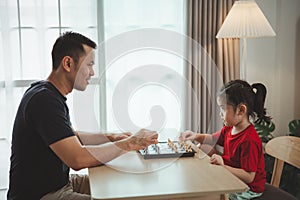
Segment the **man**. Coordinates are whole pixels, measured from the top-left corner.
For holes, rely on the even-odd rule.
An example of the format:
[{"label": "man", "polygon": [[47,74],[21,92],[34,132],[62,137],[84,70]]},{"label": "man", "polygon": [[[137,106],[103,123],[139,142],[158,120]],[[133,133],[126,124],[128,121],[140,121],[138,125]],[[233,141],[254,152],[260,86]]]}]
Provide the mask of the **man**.
[{"label": "man", "polygon": [[13,131],[9,190],[7,196],[9,200],[18,199],[41,199],[45,200],[52,199],[90,199],[89,190],[88,177],[76,175],[69,176],[69,168],[76,170],[103,164],[129,151],[142,149],[153,143],[157,143],[158,133],[145,130],[141,130],[133,136],[131,133],[115,134],[110,134],[106,133],[98,134],[91,134],[76,132],[72,129],[67,105],[65,96],[74,89],[82,91],[85,90],[89,82],[90,77],[94,75],[93,64],[94,66],[94,51],[96,44],[91,40],[80,34],[72,32],[67,32],[58,38],[53,46],[52,55],[53,70],[47,80],[33,83],[29,89],[25,92],[16,115]]}]

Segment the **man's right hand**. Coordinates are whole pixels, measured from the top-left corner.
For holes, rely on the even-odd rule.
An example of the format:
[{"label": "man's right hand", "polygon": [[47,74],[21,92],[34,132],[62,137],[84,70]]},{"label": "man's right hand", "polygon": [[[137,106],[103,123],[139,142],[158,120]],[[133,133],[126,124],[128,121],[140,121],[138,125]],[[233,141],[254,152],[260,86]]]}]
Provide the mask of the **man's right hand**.
[{"label": "man's right hand", "polygon": [[128,138],[128,145],[130,150],[139,150],[144,149],[150,145],[153,144],[157,144],[158,142],[158,134],[156,131],[152,131],[144,129],[139,130],[137,133],[133,135]]},{"label": "man's right hand", "polygon": [[158,132],[143,129],[133,135],[127,134],[125,138],[114,142],[107,142],[103,144],[97,145],[88,145],[86,146],[82,145],[77,136],[68,137],[53,143],[49,146],[55,154],[68,166],[75,170],[79,170],[84,168],[91,167],[106,163],[128,151],[144,149],[151,144],[154,144],[158,142]]}]

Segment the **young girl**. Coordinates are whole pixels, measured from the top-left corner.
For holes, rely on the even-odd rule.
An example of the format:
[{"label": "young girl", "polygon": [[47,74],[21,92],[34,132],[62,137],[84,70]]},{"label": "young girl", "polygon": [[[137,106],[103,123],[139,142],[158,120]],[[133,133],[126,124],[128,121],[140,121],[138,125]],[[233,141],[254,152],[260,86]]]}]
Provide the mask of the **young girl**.
[{"label": "young girl", "polygon": [[255,119],[258,121],[264,120],[268,122],[270,121],[270,117],[266,116],[266,111],[264,107],[264,103],[266,95],[266,89],[264,85],[259,83],[253,84],[251,87],[247,82],[240,80],[235,80],[225,84],[218,95],[217,102],[220,108],[220,115],[225,125],[220,131],[213,134],[201,134],[188,131],[181,133],[180,138],[182,140],[194,140],[202,144],[208,144],[212,145],[217,144],[224,147],[223,155],[213,154],[210,159],[210,163],[218,165],[222,165],[249,186],[248,192],[230,194],[229,197],[231,200],[240,199],[249,199],[261,196],[264,190],[264,186],[266,181],[266,177],[264,169],[264,159],[262,143],[253,125],[250,120],[250,118]]}]

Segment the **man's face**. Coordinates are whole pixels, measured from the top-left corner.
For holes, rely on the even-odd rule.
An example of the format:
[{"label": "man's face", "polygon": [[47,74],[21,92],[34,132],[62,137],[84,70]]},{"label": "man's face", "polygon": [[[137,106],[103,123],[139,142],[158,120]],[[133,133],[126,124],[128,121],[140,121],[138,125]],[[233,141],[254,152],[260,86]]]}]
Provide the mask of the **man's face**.
[{"label": "man's face", "polygon": [[79,61],[76,67],[76,70],[77,72],[74,84],[74,89],[76,89],[80,91],[84,91],[89,83],[90,78],[93,76],[94,76],[94,68],[93,70],[94,64],[95,54],[94,49],[88,46],[84,45],[84,47],[86,54],[80,57]]}]

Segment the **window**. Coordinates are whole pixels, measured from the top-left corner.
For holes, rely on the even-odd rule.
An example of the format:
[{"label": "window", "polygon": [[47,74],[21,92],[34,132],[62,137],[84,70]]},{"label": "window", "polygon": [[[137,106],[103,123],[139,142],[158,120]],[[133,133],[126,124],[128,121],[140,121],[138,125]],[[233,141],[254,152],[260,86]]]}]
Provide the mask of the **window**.
[{"label": "window", "polygon": [[[5,130],[0,132],[0,138],[10,138],[15,114],[21,98],[25,90],[33,81],[47,78],[51,70],[51,49],[56,38],[65,31],[77,31],[89,37],[95,41],[110,40],[119,35],[129,31],[146,28],[156,28],[184,33],[184,0],[153,0],[149,1],[131,0],[88,0],[84,1],[78,0],[1,0],[0,5],[0,107],[0,121]],[[128,91],[131,96],[127,99],[120,101],[127,106],[128,114],[134,124],[140,127],[147,127],[151,124],[150,111],[154,111],[154,116],[164,113],[166,119],[164,127],[178,129],[180,126],[182,106],[179,96],[166,87],[168,82],[180,86],[180,82],[169,71],[173,71],[183,76],[183,62],[180,58],[165,51],[159,51],[155,49],[139,49],[121,56],[111,64],[105,74],[105,85],[100,85],[101,74],[96,57],[95,76],[92,83],[84,93],[75,91],[68,96],[68,101],[71,117],[74,127],[83,130],[97,130],[101,129],[112,130],[123,129],[119,125],[112,107],[115,91],[126,76],[147,66],[154,65],[167,66],[170,70],[158,75],[160,82],[137,85],[145,80],[141,75],[134,76],[125,84],[139,86],[135,91]],[[103,37],[98,40],[99,36]]]},{"label": "window", "polygon": [[[174,129],[179,130],[181,127],[181,117],[183,116],[182,99],[182,95],[173,91],[168,85],[176,85],[179,89],[183,83],[177,78],[183,76],[183,60],[179,57],[163,49],[148,48],[129,49],[123,55],[118,55],[116,59],[111,63],[106,63],[106,104],[107,130],[130,130],[142,127],[158,130],[162,128]],[[104,35],[106,40],[113,40],[120,35],[125,34],[131,31],[151,28],[175,31],[184,35],[184,0],[153,0],[149,1],[129,0],[105,0],[103,5],[104,9]],[[126,41],[119,43],[120,48],[124,48]],[[136,42],[136,38],[130,38],[132,42]]]},{"label": "window", "polygon": [[[51,70],[51,52],[53,44],[60,33],[70,30],[80,32],[97,42],[97,0],[88,0],[84,1],[76,0],[28,0],[24,1],[18,0],[2,0],[0,3],[0,60],[0,106],[1,110],[0,115],[1,127],[4,127],[0,133],[0,138],[6,138],[10,139],[15,114],[21,98],[26,88],[35,80],[39,80],[47,78]],[[68,95],[68,103],[70,107],[70,113],[73,113],[72,99],[74,94]]]}]

